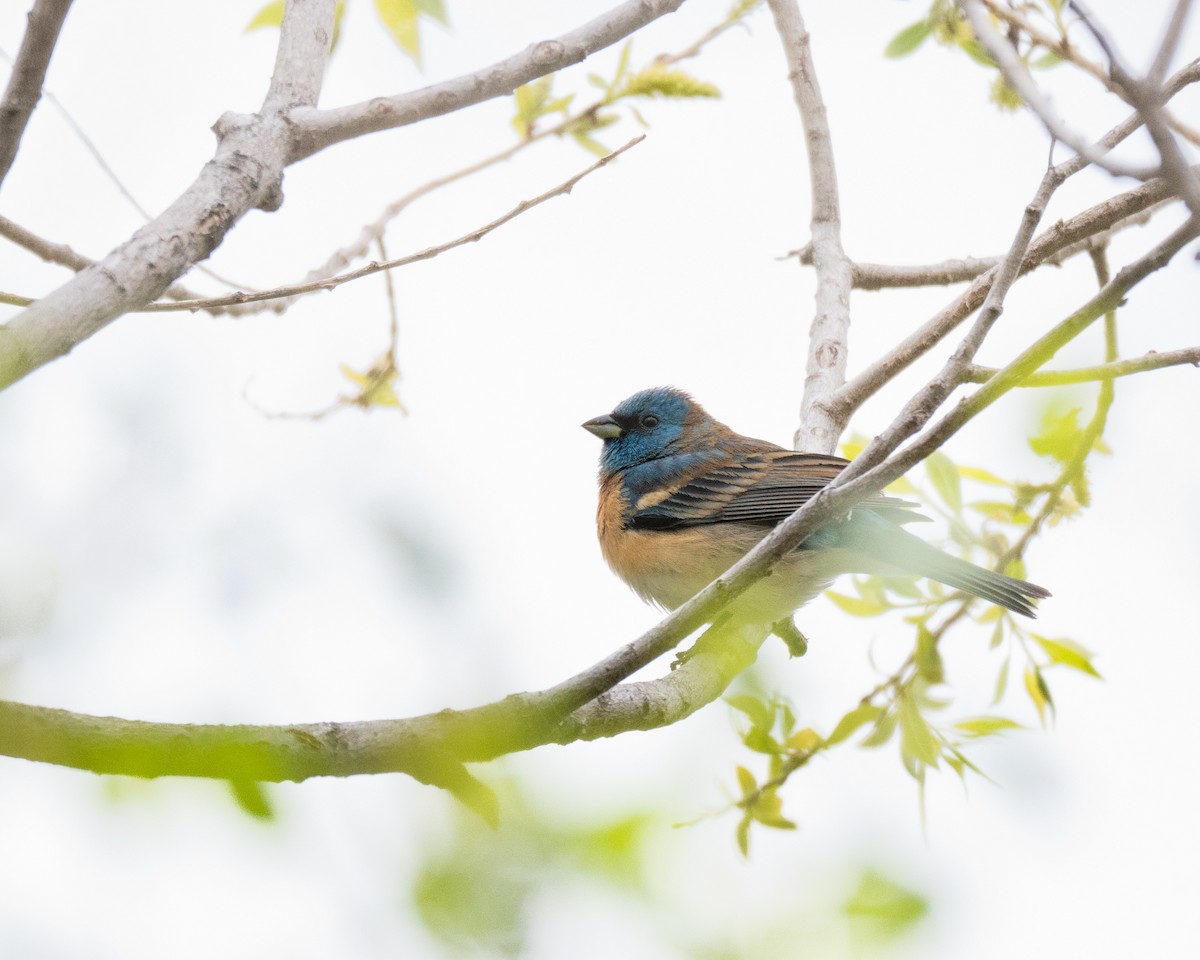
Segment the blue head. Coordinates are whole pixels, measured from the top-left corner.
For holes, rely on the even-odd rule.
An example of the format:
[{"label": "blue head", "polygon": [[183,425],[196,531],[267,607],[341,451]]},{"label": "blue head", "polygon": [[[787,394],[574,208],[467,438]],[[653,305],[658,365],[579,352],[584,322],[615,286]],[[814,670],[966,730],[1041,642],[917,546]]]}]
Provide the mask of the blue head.
[{"label": "blue head", "polygon": [[624,400],[609,414],[591,419],[581,426],[605,441],[601,455],[601,473],[606,474],[628,469],[638,464],[682,454],[691,454],[713,447],[715,436],[725,432],[726,428],[710,417],[703,408],[682,391],[668,387],[658,387],[641,391]]}]

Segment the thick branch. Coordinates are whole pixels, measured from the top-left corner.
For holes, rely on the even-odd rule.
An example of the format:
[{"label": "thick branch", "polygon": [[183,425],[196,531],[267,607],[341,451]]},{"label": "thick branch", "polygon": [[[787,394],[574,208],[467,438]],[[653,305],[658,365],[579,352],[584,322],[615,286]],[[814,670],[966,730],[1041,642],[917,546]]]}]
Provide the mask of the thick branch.
[{"label": "thick branch", "polygon": [[825,104],[821,94],[807,32],[796,0],[768,0],[789,66],[789,78],[805,132],[812,200],[811,223],[813,263],[817,275],[816,308],[810,331],[805,384],[799,425],[793,442],[796,450],[832,453],[846,422],[831,416],[824,402],[844,383],[848,351],[849,299],[851,284],[851,264],[842,247],[840,210],[836,172]]},{"label": "thick branch", "polygon": [[[551,743],[564,744],[668,725],[682,720],[720,695],[736,675],[751,664],[768,632],[749,628],[740,632],[710,631],[681,666],[658,680],[617,685],[599,697],[578,691],[596,688],[596,667],[551,691],[515,695],[485,706],[463,711],[445,710],[408,719],[266,726],[158,723],[92,716],[57,709],[0,701],[0,754],[100,773],[149,777],[186,776],[273,782],[298,781],[313,777],[398,772],[462,793],[470,779],[460,766]],[[591,702],[566,716],[562,691],[570,687]]]},{"label": "thick branch", "polygon": [[28,16],[28,24],[5,91],[0,101],[0,184],[4,180],[16,156],[24,131],[40,97],[47,69],[72,0],[36,0]]},{"label": "thick branch", "polygon": [[676,10],[685,0],[632,0],[555,39],[537,42],[522,52],[474,72],[415,91],[330,109],[292,111],[295,138],[288,162],[302,159],[330,146],[369,133],[400,127],[455,111],[497,97],[511,95],[516,88],[544,75],[578,63],[593,53],[620,41],[653,21]]}]

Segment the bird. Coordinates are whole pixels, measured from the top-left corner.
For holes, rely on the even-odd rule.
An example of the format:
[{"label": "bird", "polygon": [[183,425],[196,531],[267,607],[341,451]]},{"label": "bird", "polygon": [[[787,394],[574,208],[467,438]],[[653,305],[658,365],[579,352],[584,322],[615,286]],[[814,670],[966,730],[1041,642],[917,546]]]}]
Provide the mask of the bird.
[{"label": "bird", "polygon": [[[654,387],[631,395],[609,413],[587,420],[581,426],[604,442],[600,454],[597,534],[606,564],[643,599],[668,610],[677,608],[726,571],[780,523],[827,486],[850,462],[834,455],[798,452],[739,434],[707,413],[689,394],[673,387]],[[792,613],[845,573],[912,574],[927,577],[1032,618],[1036,601],[1051,596],[1044,587],[983,568],[938,549],[904,529],[902,524],[927,519],[914,510],[919,504],[886,495],[867,496],[840,519],[822,525],[777,565],[773,572],[732,601],[725,614],[742,622],[773,625],[797,656],[807,643],[793,627],[789,638]]]}]

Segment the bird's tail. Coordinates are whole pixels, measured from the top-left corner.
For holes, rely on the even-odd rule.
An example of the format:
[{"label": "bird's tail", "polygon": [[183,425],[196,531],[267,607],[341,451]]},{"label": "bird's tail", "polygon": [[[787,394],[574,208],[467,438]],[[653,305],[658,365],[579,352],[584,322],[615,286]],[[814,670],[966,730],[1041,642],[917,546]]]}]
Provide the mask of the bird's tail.
[{"label": "bird's tail", "polygon": [[1041,586],[983,568],[937,549],[887,520],[866,511],[858,511],[849,522],[842,524],[838,534],[841,545],[885,562],[904,571],[933,579],[1004,607],[1016,613],[1032,618],[1036,616],[1034,601],[1051,596],[1050,592]]}]

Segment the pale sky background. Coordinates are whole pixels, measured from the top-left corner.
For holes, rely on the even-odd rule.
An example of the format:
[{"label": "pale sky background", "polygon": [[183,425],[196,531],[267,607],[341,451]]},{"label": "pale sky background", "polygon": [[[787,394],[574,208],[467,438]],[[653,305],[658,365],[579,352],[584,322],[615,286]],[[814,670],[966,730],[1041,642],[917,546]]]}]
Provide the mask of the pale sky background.
[{"label": "pale sky background", "polygon": [[[173,721],[277,722],[390,717],[476,703],[555,682],[593,662],[658,620],[604,566],[593,536],[596,441],[577,426],[643,386],[677,384],[741,432],[789,443],[799,402],[814,277],[779,257],[807,239],[808,191],[799,124],[777,39],[764,10],[686,67],[723,90],[722,101],[645,104],[649,138],[617,163],[479,243],[398,272],[402,415],[347,411],[317,423],[268,419],[259,411],[314,411],[343,389],[338,364],[366,368],[387,342],[383,281],[375,277],[305,301],[282,317],[128,316],[0,396],[0,693],[11,699],[100,714]],[[1044,734],[1016,681],[1002,710],[1035,728],[971,753],[1000,784],[932,776],[923,831],[916,789],[890,747],[838,749],[795,778],[784,796],[796,833],[755,833],[749,862],[736,852],[732,814],[671,830],[724,805],[736,762],[754,765],[720,704],[668,730],[522,755],[476,770],[492,783],[519,776],[546,817],[580,820],[653,809],[650,905],[577,878],[550,885],[532,905],[528,958],[688,958],[722,946],[757,957],[836,956],[851,948],[830,915],[867,864],[931,900],[931,914],[889,957],[1195,956],[1200,947],[1200,785],[1194,729],[1198,500],[1196,370],[1180,368],[1120,381],[1107,438],[1116,455],[1093,464],[1094,509],[1040,538],[1029,553],[1030,578],[1051,588],[1038,630],[1087,645],[1106,681],[1051,671],[1059,721]],[[0,956],[7,958],[296,958],[446,956],[412,909],[412,871],[449,840],[462,814],[451,797],[397,775],[268,787],[279,820],[263,826],[236,810],[224,786],[175,780],[143,784],[0,758]],[[849,255],[864,261],[916,263],[1004,250],[1046,163],[1047,137],[1031,116],[1000,114],[985,101],[990,77],[964,57],[935,47],[900,62],[881,57],[887,39],[925,12],[916,2],[821,2],[804,4],[835,141]],[[46,83],[148,210],[160,212],[212,154],[211,124],[224,110],[254,110],[270,76],[275,33],[241,33],[256,6],[77,2]],[[286,172],[284,209],[248,215],[210,262],[217,271],[262,288],[298,278],[409,189],[512,143],[510,100],[332,148]],[[354,0],[322,94],[325,107],[415,87],[482,66],[597,15],[607,3],[449,3],[452,28],[427,30],[424,74],[396,52],[363,0]],[[0,214],[91,256],[106,252],[140,224],[50,104],[40,105],[0,196]],[[904,655],[910,634],[898,620],[852,620],[821,598],[801,614],[812,651],[793,663],[774,642],[761,655],[759,680],[793,698],[802,722],[826,731],[875,681]],[[387,235],[392,256],[452,238],[558,183],[592,162],[573,142],[553,142],[414,205]],[[1119,318],[1124,355],[1196,344],[1196,268],[1188,252],[1134,292]],[[1011,395],[950,444],[951,456],[1016,478],[1051,478],[1025,444],[1046,395]],[[1082,302],[1094,283],[1085,257],[1017,288],[981,361],[996,363]],[[954,296],[938,290],[854,294],[851,369],[856,370]],[[986,653],[987,634],[959,633],[944,649],[958,717],[986,712],[999,655]],[[633,62],[684,47],[725,13],[727,0],[694,0],[635,39]],[[1168,3],[1092,3],[1134,65],[1145,65]],[[1091,83],[1062,70],[1044,75],[1065,115],[1093,136],[1125,115]],[[37,295],[61,282],[65,272],[0,245],[0,290]],[[852,428],[874,434],[941,360],[939,355],[865,406]],[[1112,192],[1105,176],[1084,175],[1060,191],[1046,225]],[[1179,212],[1114,243],[1113,269],[1143,252]],[[561,76],[555,89],[589,97],[585,74],[613,70],[615,50]],[[16,52],[27,3],[0,5],[0,47]],[[1100,359],[1098,328],[1062,356],[1063,366]],[[640,131],[629,117],[600,137],[614,148]],[[1176,107],[1196,123],[1195,95]],[[1074,399],[1090,412],[1094,387]]]}]

